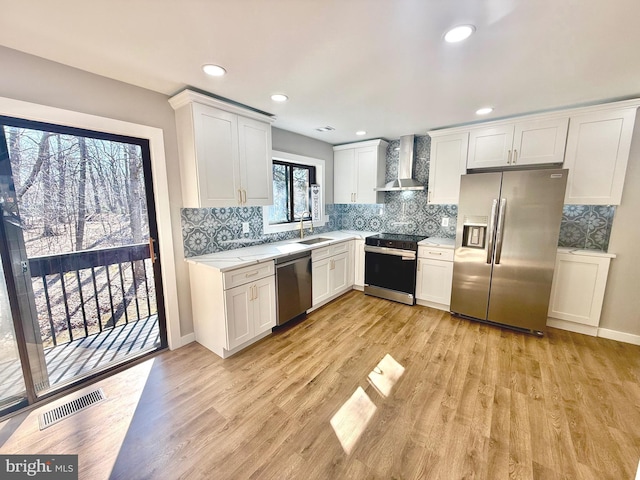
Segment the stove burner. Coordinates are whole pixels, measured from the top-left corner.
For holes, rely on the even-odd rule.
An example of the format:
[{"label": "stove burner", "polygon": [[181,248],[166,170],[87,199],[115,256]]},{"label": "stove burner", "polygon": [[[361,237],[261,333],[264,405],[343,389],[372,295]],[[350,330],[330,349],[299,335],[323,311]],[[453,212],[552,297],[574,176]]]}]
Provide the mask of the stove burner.
[{"label": "stove burner", "polygon": [[429,237],[422,235],[412,235],[388,233],[380,233],[380,234],[369,236],[365,238],[365,245],[393,248],[407,250],[417,251],[417,246],[418,242]]}]

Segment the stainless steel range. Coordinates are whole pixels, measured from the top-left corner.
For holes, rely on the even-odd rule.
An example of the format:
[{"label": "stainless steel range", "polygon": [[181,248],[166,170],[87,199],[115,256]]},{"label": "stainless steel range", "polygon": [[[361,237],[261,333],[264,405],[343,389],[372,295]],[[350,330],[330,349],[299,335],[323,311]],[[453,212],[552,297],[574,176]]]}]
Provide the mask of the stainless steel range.
[{"label": "stainless steel range", "polygon": [[428,237],[425,236],[385,233],[365,237],[365,283],[364,290],[365,294],[379,297],[411,305],[415,305],[415,291],[418,242]]}]

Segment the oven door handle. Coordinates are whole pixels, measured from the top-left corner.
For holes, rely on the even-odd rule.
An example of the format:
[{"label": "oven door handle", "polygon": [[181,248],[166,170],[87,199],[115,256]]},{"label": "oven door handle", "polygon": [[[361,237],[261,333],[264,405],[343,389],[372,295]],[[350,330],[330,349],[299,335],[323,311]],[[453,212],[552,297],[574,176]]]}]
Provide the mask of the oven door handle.
[{"label": "oven door handle", "polygon": [[396,249],[387,247],[380,247],[365,245],[364,249],[365,253],[372,253],[388,255],[398,256],[402,257],[402,260],[416,260],[416,252],[409,250]]}]

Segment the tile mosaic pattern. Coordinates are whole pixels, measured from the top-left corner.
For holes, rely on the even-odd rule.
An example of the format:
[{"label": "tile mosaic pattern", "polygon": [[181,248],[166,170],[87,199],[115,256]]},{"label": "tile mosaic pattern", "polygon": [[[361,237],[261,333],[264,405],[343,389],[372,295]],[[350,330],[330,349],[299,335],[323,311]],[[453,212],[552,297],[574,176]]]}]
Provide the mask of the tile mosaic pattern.
[{"label": "tile mosaic pattern", "polygon": [[560,230],[559,241],[559,246],[566,247],[607,251],[608,247],[615,210],[615,206],[601,205],[565,205],[563,209],[563,217]]},{"label": "tile mosaic pattern", "polygon": [[[340,228],[346,230],[354,230],[397,233],[454,238],[455,234],[457,218],[457,205],[427,205],[425,192],[388,192],[388,196],[397,196],[384,204],[370,205],[351,204],[347,205],[343,204],[335,205],[335,209],[339,212]],[[449,227],[441,227],[441,217],[449,217]],[[411,198],[402,198],[402,194],[411,193]]]},{"label": "tile mosaic pattern", "polygon": [[[181,219],[184,253],[185,257],[190,257],[207,254],[259,244],[296,238],[299,234],[298,230],[273,234],[263,234],[263,214],[262,207],[229,207],[227,208],[182,208],[181,213]],[[334,205],[325,205],[325,213],[329,218],[329,222],[323,227],[314,227],[314,235],[338,229]],[[249,226],[249,233],[242,233],[242,222],[247,222]]]},{"label": "tile mosaic pattern", "polygon": [[[408,191],[404,192],[385,192],[385,203],[372,205],[366,204],[347,204],[325,205],[325,211],[330,220],[326,226],[314,229],[314,233],[323,233],[340,229],[349,230],[399,233],[451,238],[455,238],[458,209],[456,205],[427,205],[427,191]],[[264,234],[262,207],[231,207],[233,208],[182,209],[182,229],[185,258],[259,244],[297,238],[298,231],[283,232],[276,234]],[[607,251],[615,207],[606,206],[564,205],[558,246]],[[414,178],[428,186],[430,143],[430,136],[415,136]],[[400,139],[389,141],[386,158],[386,182],[397,178]],[[242,222],[248,222],[250,233],[242,234]],[[441,227],[442,217],[449,217],[449,227]]]},{"label": "tile mosaic pattern", "polygon": [[[385,203],[374,205],[348,204],[336,205],[342,229],[387,232],[453,238],[455,237],[457,217],[457,205],[427,205],[427,191],[420,191],[385,192]],[[426,186],[428,182],[430,147],[430,136],[415,136],[414,153],[413,177]],[[386,159],[386,182],[397,179],[400,139],[389,141]],[[442,217],[449,217],[449,227],[441,227]]]}]

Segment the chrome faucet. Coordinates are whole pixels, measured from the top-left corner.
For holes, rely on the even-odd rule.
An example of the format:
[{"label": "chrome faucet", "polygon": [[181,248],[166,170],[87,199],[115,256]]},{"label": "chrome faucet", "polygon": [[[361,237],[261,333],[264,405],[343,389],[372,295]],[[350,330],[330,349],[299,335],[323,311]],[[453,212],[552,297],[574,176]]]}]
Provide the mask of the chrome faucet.
[{"label": "chrome faucet", "polygon": [[[311,213],[308,211],[304,211],[306,212],[302,212],[300,222],[300,238],[303,239],[304,237],[304,226],[303,224],[305,216],[308,215],[311,217]],[[310,229],[310,233],[313,233],[313,220],[311,220]]]}]

